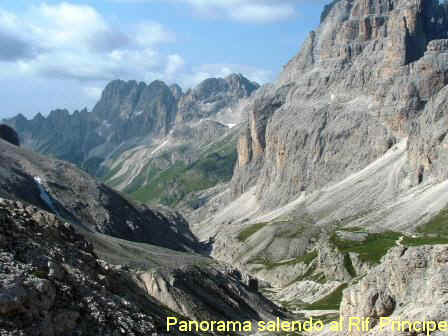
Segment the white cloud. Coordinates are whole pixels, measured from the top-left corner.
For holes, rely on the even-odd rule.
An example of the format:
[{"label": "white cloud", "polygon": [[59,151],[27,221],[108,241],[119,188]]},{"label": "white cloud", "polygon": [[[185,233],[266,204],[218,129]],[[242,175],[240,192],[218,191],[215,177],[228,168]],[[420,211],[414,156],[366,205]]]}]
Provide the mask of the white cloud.
[{"label": "white cloud", "polygon": [[[64,2],[59,4],[51,5],[44,3],[38,6],[34,6],[20,18],[11,13],[0,11],[0,47],[9,45],[9,49],[0,48],[0,60],[16,62],[20,71],[29,74],[60,78],[64,77],[85,80],[104,80],[113,79],[119,76],[132,78],[143,72],[163,69],[165,62],[156,49],[157,44],[174,41],[174,34],[168,31],[161,25],[155,22],[141,22],[133,26],[127,27],[125,32],[111,26],[100,13],[92,7],[85,5],[76,5]],[[10,50],[8,55],[5,50]]]},{"label": "white cloud", "polygon": [[168,31],[160,24],[156,22],[147,22],[141,23],[136,25],[135,34],[135,39],[139,44],[143,46],[147,45],[151,45],[164,42],[174,42],[175,38],[174,34]]},{"label": "white cloud", "polygon": [[168,56],[168,59],[165,71],[167,75],[167,76],[171,77],[175,75],[177,73],[185,66],[185,62],[181,56],[177,54],[173,54]]},{"label": "white cloud", "polygon": [[230,16],[236,20],[246,22],[256,22],[260,23],[271,22],[275,22],[280,21],[294,17],[296,13],[294,7],[288,4],[280,5],[276,6],[259,4],[247,4],[249,5],[244,5],[235,10],[230,11]]},{"label": "white cloud", "polygon": [[[172,3],[183,3],[192,7],[196,12],[205,17],[221,17],[237,21],[251,23],[267,23],[283,21],[293,18],[297,15],[297,4],[298,0],[168,0]],[[149,2],[165,2],[166,0],[110,0],[116,2],[128,3]]]},{"label": "white cloud", "polygon": [[196,0],[180,0],[188,3],[200,12],[224,16],[234,20],[245,22],[260,23],[276,22],[290,19],[296,15],[296,9],[295,5],[296,1],[280,0]]},{"label": "white cloud", "polygon": [[94,101],[98,101],[101,96],[103,89],[104,88],[96,87],[86,87],[83,89],[86,95]]},{"label": "white cloud", "polygon": [[[109,24],[103,16],[92,7],[85,5],[77,5],[65,2],[53,5],[45,3],[38,6],[34,6],[20,18],[11,13],[0,10],[0,46],[10,46],[10,49],[0,48],[0,61],[9,61],[14,69],[22,74],[61,79],[67,78],[83,81],[106,81],[118,78],[127,79],[152,80],[157,78],[173,82],[178,81],[187,86],[191,86],[208,77],[226,76],[233,72],[241,72],[255,80],[264,82],[272,77],[269,72],[239,65],[206,65],[192,69],[179,54],[162,55],[156,48],[159,43],[175,42],[175,35],[160,24],[152,21],[142,22],[129,26],[123,31]],[[243,10],[238,15],[238,19],[246,19],[251,11],[247,6],[263,6],[253,12],[253,19],[264,20],[269,15],[276,17],[283,15],[274,11],[269,14],[269,3],[255,5],[256,0],[180,0],[187,1],[198,7],[214,6],[231,9],[235,6],[243,6]],[[8,71],[2,70],[0,76]]]}]

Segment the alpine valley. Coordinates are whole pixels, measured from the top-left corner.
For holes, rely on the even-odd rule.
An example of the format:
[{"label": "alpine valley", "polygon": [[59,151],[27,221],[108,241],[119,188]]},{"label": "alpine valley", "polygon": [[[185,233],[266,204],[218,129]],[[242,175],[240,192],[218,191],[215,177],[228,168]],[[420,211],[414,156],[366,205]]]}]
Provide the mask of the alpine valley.
[{"label": "alpine valley", "polygon": [[166,330],[166,317],[176,316],[180,319],[238,321],[305,320],[310,317],[327,321],[363,317],[373,321],[369,331],[330,331],[328,325],[319,335],[417,335],[408,330],[392,332],[379,326],[382,316],[397,320],[448,321],[448,5],[437,0],[334,0],[322,13],[320,26],[308,36],[299,53],[285,66],[276,83],[261,86],[239,74],[206,80],[185,92],[177,85],[115,80],[108,84],[93,111],[54,110],[45,117],[39,114],[30,120],[21,115],[3,121],[0,135],[0,181],[0,335],[162,335],[183,333]]}]

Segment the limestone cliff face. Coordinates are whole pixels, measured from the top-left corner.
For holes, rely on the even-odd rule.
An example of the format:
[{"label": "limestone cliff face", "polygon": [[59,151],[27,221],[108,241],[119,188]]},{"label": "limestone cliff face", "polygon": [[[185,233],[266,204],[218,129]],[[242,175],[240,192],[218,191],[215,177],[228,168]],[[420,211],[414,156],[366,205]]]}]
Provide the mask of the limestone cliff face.
[{"label": "limestone cliff face", "polygon": [[409,160],[404,175],[409,177],[410,185],[429,180],[439,180],[445,177],[443,166],[443,134],[446,128],[443,124],[445,116],[442,88],[448,83],[448,54],[447,43],[448,21],[445,7],[432,0],[374,0],[341,0],[334,2],[318,29],[310,34],[299,54],[288,63],[276,84],[266,89],[262,97],[255,97],[248,109],[249,117],[246,131],[241,136],[239,150],[240,159],[233,183],[232,192],[235,197],[250,185],[256,183],[258,196],[266,207],[272,208],[296,198],[301,191],[312,191],[343,178],[363,168],[382,155],[401,138],[409,137]]},{"label": "limestone cliff face", "polygon": [[114,139],[118,144],[128,139],[140,136],[156,135],[166,135],[173,126],[177,111],[176,100],[172,90],[164,83],[160,81],[155,81],[148,85],[132,81],[126,82],[117,80],[108,84],[104,91],[100,100],[91,113],[110,124],[114,130]]}]

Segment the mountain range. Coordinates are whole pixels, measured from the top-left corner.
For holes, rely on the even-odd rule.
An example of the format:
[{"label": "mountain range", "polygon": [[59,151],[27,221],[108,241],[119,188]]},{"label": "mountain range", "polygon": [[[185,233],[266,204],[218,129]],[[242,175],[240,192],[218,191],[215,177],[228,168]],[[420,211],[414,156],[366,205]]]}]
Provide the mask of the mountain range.
[{"label": "mountain range", "polygon": [[[28,120],[21,115],[3,122],[16,130],[20,141],[0,141],[0,191],[3,220],[20,240],[18,248],[6,232],[1,232],[0,246],[7,251],[9,274],[4,281],[12,299],[0,307],[0,327],[6,314],[15,314],[7,332],[32,329],[14,313],[25,311],[30,322],[51,323],[55,335],[62,335],[59,320],[84,317],[102,334],[108,335],[107,323],[92,317],[97,296],[83,309],[82,296],[70,314],[60,317],[58,302],[44,303],[35,298],[37,290],[61,292],[63,284],[76,289],[80,279],[58,280],[44,254],[56,254],[57,261],[70,252],[64,249],[52,253],[53,245],[68,247],[70,235],[81,234],[76,252],[87,257],[90,270],[74,263],[57,262],[65,274],[102,273],[107,284],[104,300],[126,283],[122,299],[131,301],[130,309],[118,308],[132,327],[136,322],[129,311],[143,310],[149,320],[147,330],[128,329],[137,335],[153,330],[162,334],[160,321],[169,314],[165,309],[192,319],[267,320],[277,316],[285,319],[365,317],[375,322],[367,335],[392,335],[377,325],[380,318],[442,321],[447,319],[448,253],[448,137],[447,90],[448,78],[448,11],[445,3],[434,0],[335,0],[324,8],[320,26],[308,36],[299,53],[285,66],[276,83],[260,86],[240,75],[208,79],[185,93],[176,85],[114,81],[107,85],[95,109],[72,113],[60,109]],[[30,290],[20,288],[19,274],[25,274]],[[88,294],[100,288],[96,281],[89,280]],[[35,244],[43,246],[35,255],[26,252]],[[44,304],[46,315],[39,317],[33,312]],[[51,240],[44,243],[38,234],[44,230]],[[320,335],[336,334],[327,327]],[[24,226],[36,234],[24,235]],[[53,229],[66,226],[67,233]],[[38,302],[30,308],[25,301]]]}]

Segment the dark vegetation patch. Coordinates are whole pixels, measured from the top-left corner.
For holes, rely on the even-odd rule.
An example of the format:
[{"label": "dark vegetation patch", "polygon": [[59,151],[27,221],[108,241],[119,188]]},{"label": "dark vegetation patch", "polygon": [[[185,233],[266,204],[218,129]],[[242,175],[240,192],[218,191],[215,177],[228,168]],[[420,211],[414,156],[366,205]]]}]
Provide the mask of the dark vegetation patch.
[{"label": "dark vegetation patch", "polygon": [[347,271],[353,278],[356,277],[356,272],[352,263],[351,257],[350,257],[349,253],[345,253],[347,254],[344,254],[344,266]]}]

